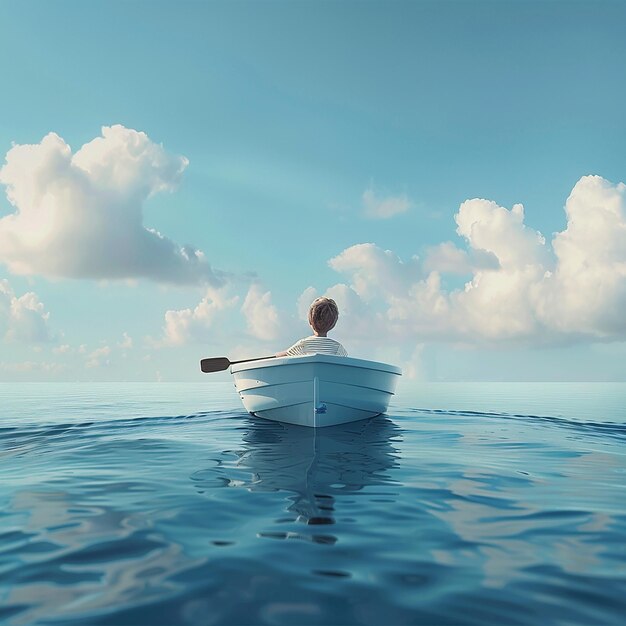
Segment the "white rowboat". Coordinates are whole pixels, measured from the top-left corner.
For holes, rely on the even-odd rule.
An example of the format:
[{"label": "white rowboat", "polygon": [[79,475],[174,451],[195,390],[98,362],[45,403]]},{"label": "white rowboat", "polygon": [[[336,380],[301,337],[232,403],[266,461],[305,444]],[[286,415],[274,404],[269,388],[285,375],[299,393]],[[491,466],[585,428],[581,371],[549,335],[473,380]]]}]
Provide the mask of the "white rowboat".
[{"label": "white rowboat", "polygon": [[392,365],[360,359],[330,355],[314,354],[301,356],[271,358],[233,364],[230,369],[234,378],[235,386],[246,409],[252,415],[276,421],[311,427],[332,426],[373,417],[386,411],[401,374],[400,368]]}]

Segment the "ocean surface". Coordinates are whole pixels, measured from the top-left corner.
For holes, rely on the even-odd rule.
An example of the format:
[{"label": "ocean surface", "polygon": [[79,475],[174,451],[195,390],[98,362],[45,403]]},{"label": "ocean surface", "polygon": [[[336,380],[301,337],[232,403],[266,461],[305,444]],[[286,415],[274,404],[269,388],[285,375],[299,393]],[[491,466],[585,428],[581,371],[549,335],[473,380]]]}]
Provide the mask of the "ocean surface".
[{"label": "ocean surface", "polygon": [[341,427],[313,430],[248,417],[230,382],[199,384],[0,384],[0,622],[11,624],[159,624],[380,625],[411,624],[621,624],[626,614],[626,384],[402,384],[388,415]]}]

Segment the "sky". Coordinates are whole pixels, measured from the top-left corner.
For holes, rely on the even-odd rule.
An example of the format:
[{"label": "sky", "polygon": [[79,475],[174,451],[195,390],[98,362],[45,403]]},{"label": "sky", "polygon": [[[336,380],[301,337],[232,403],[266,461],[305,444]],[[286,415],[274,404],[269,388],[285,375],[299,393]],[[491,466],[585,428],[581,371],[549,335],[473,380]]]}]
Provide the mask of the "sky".
[{"label": "sky", "polygon": [[333,335],[354,356],[400,364],[407,378],[422,381],[626,381],[626,73],[625,2],[440,1],[60,2],[0,1],[0,381],[202,381],[198,360],[211,356],[242,358],[273,354],[309,334],[305,312],[315,296],[333,296],[342,314]]}]

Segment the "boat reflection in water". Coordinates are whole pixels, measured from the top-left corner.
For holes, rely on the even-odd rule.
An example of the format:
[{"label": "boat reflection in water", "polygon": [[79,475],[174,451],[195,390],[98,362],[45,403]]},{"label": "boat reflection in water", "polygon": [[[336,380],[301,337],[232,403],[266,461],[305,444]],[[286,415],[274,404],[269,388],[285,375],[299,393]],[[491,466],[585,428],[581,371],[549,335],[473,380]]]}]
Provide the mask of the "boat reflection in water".
[{"label": "boat reflection in water", "polygon": [[[231,460],[222,460],[218,469],[213,467],[213,478],[210,482],[215,486],[215,471],[219,472],[221,486],[242,487],[250,491],[287,492],[289,504],[271,522],[305,524],[313,526],[334,524],[337,498],[350,495],[372,486],[390,486],[395,483],[387,471],[397,464],[398,452],[391,443],[400,439],[401,429],[385,416],[379,416],[372,419],[313,430],[306,427],[250,418],[246,419],[242,449],[225,453]],[[275,538],[296,538],[331,544],[336,540],[333,536],[293,532],[260,532],[260,536]],[[197,474],[193,479],[198,490],[212,487]]]}]

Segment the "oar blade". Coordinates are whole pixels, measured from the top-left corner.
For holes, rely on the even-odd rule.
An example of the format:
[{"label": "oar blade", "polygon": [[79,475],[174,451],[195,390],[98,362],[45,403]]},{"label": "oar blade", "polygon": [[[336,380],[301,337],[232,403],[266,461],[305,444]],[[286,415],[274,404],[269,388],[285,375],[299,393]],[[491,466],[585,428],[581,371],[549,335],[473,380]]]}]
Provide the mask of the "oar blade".
[{"label": "oar blade", "polygon": [[212,358],[202,359],[200,363],[201,369],[202,372],[207,373],[222,371],[226,370],[231,364],[230,360],[225,357],[218,357]]}]

